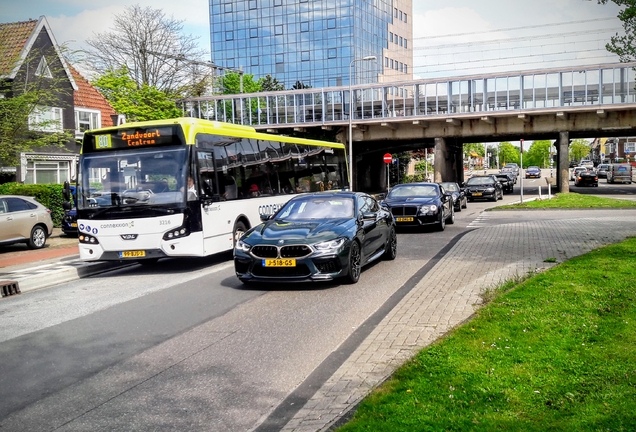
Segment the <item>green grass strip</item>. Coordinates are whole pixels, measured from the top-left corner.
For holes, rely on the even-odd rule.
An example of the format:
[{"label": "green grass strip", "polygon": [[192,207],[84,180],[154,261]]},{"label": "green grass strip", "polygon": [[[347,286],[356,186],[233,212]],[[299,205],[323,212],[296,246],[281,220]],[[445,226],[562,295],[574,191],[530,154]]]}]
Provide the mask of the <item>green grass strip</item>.
[{"label": "green grass strip", "polygon": [[422,351],[361,403],[351,421],[337,430],[342,431],[546,431],[636,431],[636,252],[636,239],[632,238],[621,243],[601,248],[558,265],[547,271],[523,281],[499,286],[491,302],[479,310],[473,319]]},{"label": "green grass strip", "polygon": [[522,203],[498,206],[487,210],[530,209],[549,208],[583,209],[588,208],[631,208],[636,207],[636,201],[608,198],[571,192],[569,193],[560,193],[556,195],[551,199],[535,200]]}]

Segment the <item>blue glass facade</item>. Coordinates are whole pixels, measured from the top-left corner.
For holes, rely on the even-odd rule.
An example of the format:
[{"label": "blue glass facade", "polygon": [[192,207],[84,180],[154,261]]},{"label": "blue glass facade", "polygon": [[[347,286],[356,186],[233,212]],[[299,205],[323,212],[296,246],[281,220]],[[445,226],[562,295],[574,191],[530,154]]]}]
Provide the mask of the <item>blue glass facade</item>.
[{"label": "blue glass facade", "polygon": [[220,66],[235,69],[242,68],[245,73],[253,74],[256,79],[270,75],[289,89],[298,81],[313,88],[349,85],[349,68],[351,60],[369,56],[377,56],[376,62],[355,63],[355,84],[377,82],[383,68],[383,55],[390,49],[388,40],[389,26],[394,20],[393,0],[210,0],[211,45],[212,61]]}]

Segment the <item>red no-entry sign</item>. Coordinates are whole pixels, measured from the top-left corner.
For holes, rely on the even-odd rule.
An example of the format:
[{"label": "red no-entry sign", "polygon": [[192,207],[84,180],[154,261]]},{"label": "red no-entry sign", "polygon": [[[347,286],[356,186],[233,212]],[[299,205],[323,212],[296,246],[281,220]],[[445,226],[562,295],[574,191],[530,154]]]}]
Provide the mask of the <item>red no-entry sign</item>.
[{"label": "red no-entry sign", "polygon": [[392,158],[393,159],[391,154],[388,153],[383,156],[383,158],[384,162],[388,164],[392,162]]}]

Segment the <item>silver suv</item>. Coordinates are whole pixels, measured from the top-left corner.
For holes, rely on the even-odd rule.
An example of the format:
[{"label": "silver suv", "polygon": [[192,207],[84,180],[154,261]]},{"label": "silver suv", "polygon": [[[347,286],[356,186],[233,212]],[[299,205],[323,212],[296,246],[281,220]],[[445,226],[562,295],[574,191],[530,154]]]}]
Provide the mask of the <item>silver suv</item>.
[{"label": "silver suv", "polygon": [[31,197],[10,195],[0,195],[0,245],[7,245],[17,243],[26,243],[29,248],[34,249],[38,249],[44,247],[47,239],[52,234],[53,226],[50,210]]}]

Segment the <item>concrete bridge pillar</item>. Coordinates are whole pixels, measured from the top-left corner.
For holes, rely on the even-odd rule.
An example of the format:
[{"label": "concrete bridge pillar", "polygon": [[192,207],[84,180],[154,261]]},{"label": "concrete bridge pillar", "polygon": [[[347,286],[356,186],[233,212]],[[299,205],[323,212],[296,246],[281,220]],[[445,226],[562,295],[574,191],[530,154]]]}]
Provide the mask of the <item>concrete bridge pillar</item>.
[{"label": "concrete bridge pillar", "polygon": [[557,162],[557,183],[558,191],[562,193],[569,193],[569,132],[565,131],[566,132],[560,132],[558,141],[557,152],[558,157]]},{"label": "concrete bridge pillar", "polygon": [[434,173],[433,182],[442,182],[447,177],[448,165],[448,161],[451,156],[448,145],[445,138],[435,138],[434,141],[435,145],[434,150],[434,156],[435,160],[434,167]]}]

